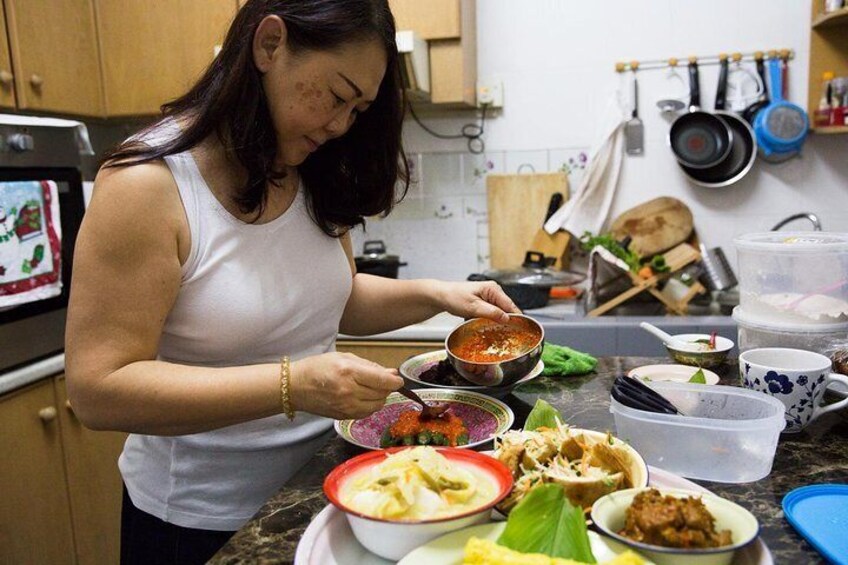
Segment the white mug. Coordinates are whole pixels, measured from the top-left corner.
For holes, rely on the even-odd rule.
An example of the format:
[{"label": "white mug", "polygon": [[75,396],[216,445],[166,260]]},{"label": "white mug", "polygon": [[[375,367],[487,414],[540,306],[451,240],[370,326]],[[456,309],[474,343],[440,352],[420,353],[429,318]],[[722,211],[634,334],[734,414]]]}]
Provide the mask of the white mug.
[{"label": "white mug", "polygon": [[848,377],[831,372],[832,366],[831,360],[825,356],[811,351],[786,348],[760,348],[745,351],[739,355],[739,368],[743,386],[766,393],[782,401],[786,408],[785,417],[787,423],[784,433],[798,432],[815,419],[825,413],[848,406],[848,398],[825,406],[821,405],[825,390],[830,382],[838,381],[848,385]]}]

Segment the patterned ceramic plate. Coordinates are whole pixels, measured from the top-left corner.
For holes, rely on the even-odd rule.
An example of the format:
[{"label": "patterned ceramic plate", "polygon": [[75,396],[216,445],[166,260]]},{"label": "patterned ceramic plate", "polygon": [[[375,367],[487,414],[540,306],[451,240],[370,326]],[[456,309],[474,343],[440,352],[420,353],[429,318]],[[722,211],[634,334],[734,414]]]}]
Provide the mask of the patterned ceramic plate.
[{"label": "patterned ceramic plate", "polygon": [[443,350],[438,350],[417,355],[408,359],[399,367],[399,371],[403,377],[421,386],[451,390],[470,391],[483,393],[489,396],[499,398],[507,395],[516,387],[540,376],[544,368],[544,363],[540,360],[534,369],[527,375],[511,385],[499,387],[489,387],[470,384],[466,386],[438,385],[421,380],[419,376],[424,372],[445,359],[448,354]]},{"label": "patterned ceramic plate", "polygon": [[[469,444],[459,447],[468,448],[478,446],[487,442],[497,435],[508,430],[514,421],[514,413],[505,403],[476,392],[435,389],[417,389],[415,390],[424,401],[447,402],[450,411],[464,422],[469,433]],[[417,404],[398,393],[391,393],[383,408],[366,418],[358,420],[344,420],[335,422],[335,429],[342,438],[355,445],[368,449],[379,449],[380,438],[386,428],[397,420],[400,413],[412,409],[417,409]]]}]

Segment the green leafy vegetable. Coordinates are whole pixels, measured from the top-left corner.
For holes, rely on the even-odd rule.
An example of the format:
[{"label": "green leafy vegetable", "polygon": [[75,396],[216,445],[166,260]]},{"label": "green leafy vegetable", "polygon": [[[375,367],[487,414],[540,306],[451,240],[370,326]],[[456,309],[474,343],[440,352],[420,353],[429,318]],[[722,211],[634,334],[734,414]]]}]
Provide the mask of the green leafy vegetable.
[{"label": "green leafy vegetable", "polygon": [[536,430],[541,427],[553,428],[557,428],[557,419],[562,422],[562,416],[557,410],[546,401],[538,398],[525,423],[524,429],[530,431]]},{"label": "green leafy vegetable", "polygon": [[666,263],[665,257],[659,254],[653,256],[650,262],[650,265],[654,272],[666,272],[670,271],[670,267]]},{"label": "green leafy vegetable", "polygon": [[585,563],[597,563],[591,551],[583,510],[572,505],[565,496],[561,486],[554,484],[539,485],[529,492],[510,513],[505,529],[497,541],[499,545],[524,553],[539,553],[553,557],[576,560]]},{"label": "green leafy vegetable", "polygon": [[580,239],[582,247],[585,251],[590,251],[596,246],[600,245],[627,264],[632,272],[637,272],[641,266],[640,257],[634,252],[624,248],[611,234],[605,234],[594,236],[587,230]]},{"label": "green leafy vegetable", "polygon": [[702,384],[706,384],[706,379],[703,370],[699,368],[691,377],[688,382],[691,383]]}]

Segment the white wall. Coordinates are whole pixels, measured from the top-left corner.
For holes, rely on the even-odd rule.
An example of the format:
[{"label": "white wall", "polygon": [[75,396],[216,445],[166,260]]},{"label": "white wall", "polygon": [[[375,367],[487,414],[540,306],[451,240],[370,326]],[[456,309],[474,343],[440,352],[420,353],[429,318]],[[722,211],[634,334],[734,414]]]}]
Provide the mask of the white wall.
[{"label": "white wall", "polygon": [[[477,0],[478,77],[502,79],[505,92],[505,108],[486,123],[486,156],[470,155],[462,141],[443,141],[431,137],[409,119],[406,124],[406,146],[417,169],[417,181],[406,201],[386,220],[370,221],[367,234],[354,235],[357,250],[365,238],[385,238],[390,250],[411,264],[400,272],[404,278],[431,276],[459,279],[488,266],[488,235],[485,220],[485,182],[479,172],[488,161],[493,172],[514,172],[523,163],[531,163],[537,171],[554,170],[594,144],[606,100],[615,92],[621,78],[614,70],[615,61],[660,59],[784,47],[795,50],[796,57],[789,65],[789,99],[806,108],[810,0],[594,0]],[[630,207],[660,195],[679,197],[691,207],[701,239],[710,246],[722,246],[735,263],[732,239],[737,234],[768,229],[785,216],[802,210],[818,213],[827,231],[848,231],[848,136],[810,136],[801,158],[777,166],[758,162],[749,175],[735,186],[712,190],[689,183],[680,171],[666,142],[669,125],[653,104],[668,87],[662,70],[640,72],[640,112],[645,124],[646,153],[640,157],[626,157],[611,217]],[[444,117],[422,117],[431,128],[449,134],[475,118],[471,112]],[[706,108],[712,108],[718,67],[701,68],[702,100]],[[573,186],[580,177],[579,169],[572,176]]]}]

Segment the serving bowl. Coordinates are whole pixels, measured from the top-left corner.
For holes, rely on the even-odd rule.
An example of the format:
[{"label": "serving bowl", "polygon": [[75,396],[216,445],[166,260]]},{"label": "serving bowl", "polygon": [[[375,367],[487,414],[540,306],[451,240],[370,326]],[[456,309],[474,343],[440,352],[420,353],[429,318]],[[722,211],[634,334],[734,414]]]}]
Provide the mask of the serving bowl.
[{"label": "serving bowl", "polygon": [[676,343],[687,343],[687,348],[680,347],[666,343],[665,346],[672,359],[678,363],[706,368],[713,368],[723,363],[734,346],[734,341],[721,336],[716,336],[716,344],[715,349],[708,350],[700,347],[696,340],[710,339],[710,334],[678,334],[673,336]]},{"label": "serving bowl", "polygon": [[[449,333],[445,341],[445,347],[450,363],[459,374],[473,384],[489,387],[510,386],[530,373],[540,360],[544,343],[544,329],[536,320],[524,315],[510,314],[508,324],[502,324],[483,318],[475,318],[462,323]],[[492,357],[491,350],[503,353],[503,357],[496,360],[481,360],[486,357]]]},{"label": "serving bowl", "polygon": [[355,510],[342,503],[340,494],[347,481],[367,469],[383,462],[389,454],[412,448],[406,447],[369,452],[350,459],[333,469],[327,476],[323,485],[324,492],[331,503],[345,513],[355,537],[366,549],[384,558],[396,561],[414,549],[443,534],[488,521],[493,507],[510,493],[513,483],[512,476],[506,466],[490,456],[477,452],[444,447],[434,449],[453,463],[475,467],[493,480],[496,486],[495,497],[478,507],[453,516],[428,520],[404,521],[371,517]]},{"label": "serving bowl", "polygon": [[702,371],[707,385],[714,385],[719,383],[720,379],[718,375],[714,372],[689,365],[673,364],[657,364],[643,366],[632,369],[627,373],[628,376],[642,380],[644,382],[666,382],[689,383],[691,378],[700,370]]},{"label": "serving bowl", "polygon": [[442,350],[423,353],[410,357],[399,366],[400,375],[420,387],[477,392],[497,398],[505,397],[515,388],[540,376],[544,368],[544,363],[541,359],[530,373],[510,385],[506,385],[495,387],[480,386],[469,382],[462,384],[457,383],[452,385],[432,382],[424,380],[423,374],[430,369],[447,359],[447,352]]},{"label": "serving bowl", "polygon": [[668,495],[678,498],[695,497],[700,498],[709,512],[715,519],[715,527],[716,531],[731,530],[732,545],[714,548],[700,549],[689,549],[666,547],[635,541],[618,533],[624,528],[626,511],[637,494],[648,489],[635,488],[614,492],[598,499],[592,506],[591,517],[594,524],[608,536],[650,559],[658,565],[673,565],[683,563],[690,565],[727,565],[731,563],[735,552],[753,542],[758,537],[759,527],[757,519],[746,509],[730,501],[713,494],[679,489],[657,489],[663,495]]},{"label": "serving bowl", "polygon": [[[514,421],[514,413],[504,402],[477,392],[440,389],[415,389],[414,391],[426,402],[447,403],[451,412],[462,420],[468,430],[469,439],[468,443],[458,447],[464,449],[477,447],[493,440],[493,438],[509,429]],[[402,412],[418,409],[418,404],[394,391],[387,398],[384,406],[369,416],[358,420],[341,420],[334,423],[335,430],[343,439],[354,445],[367,449],[380,449],[380,438],[386,428],[396,422]]]}]

